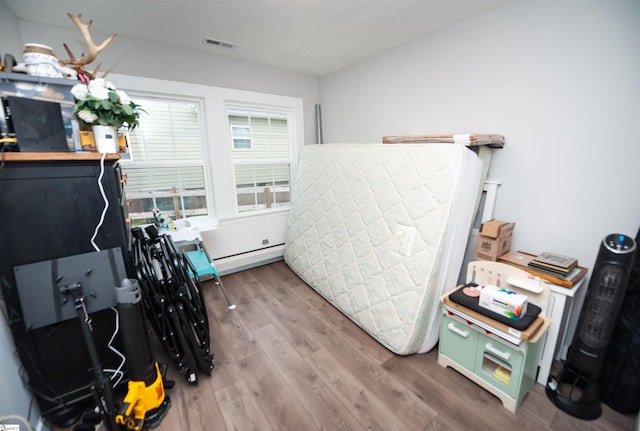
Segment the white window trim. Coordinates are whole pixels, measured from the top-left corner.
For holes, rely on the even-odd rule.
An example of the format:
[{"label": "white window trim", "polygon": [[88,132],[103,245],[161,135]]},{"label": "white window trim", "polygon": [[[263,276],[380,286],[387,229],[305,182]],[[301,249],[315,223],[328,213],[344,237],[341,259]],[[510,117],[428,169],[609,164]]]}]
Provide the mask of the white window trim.
[{"label": "white window trim", "polygon": [[[291,124],[290,129],[292,146],[290,155],[291,171],[291,188],[293,192],[298,156],[304,144],[304,123],[303,100],[299,98],[195,84],[114,74],[110,74],[109,80],[120,89],[134,93],[142,93],[163,97],[174,97],[178,99],[202,100],[201,124],[203,128],[204,146],[203,152],[204,158],[205,184],[207,189],[208,212],[221,220],[226,220],[246,217],[238,214],[233,169],[231,161],[230,131],[227,115],[227,106],[264,107],[266,111],[276,106],[279,112],[286,108],[290,115]],[[264,212],[284,211],[275,209]]]}]

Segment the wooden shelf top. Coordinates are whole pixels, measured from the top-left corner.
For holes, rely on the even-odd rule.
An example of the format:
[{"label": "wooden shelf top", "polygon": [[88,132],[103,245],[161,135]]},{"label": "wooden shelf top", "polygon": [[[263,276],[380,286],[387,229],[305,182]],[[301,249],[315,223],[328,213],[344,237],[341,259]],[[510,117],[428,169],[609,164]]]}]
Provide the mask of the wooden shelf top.
[{"label": "wooden shelf top", "polygon": [[[99,161],[102,157],[102,153],[94,152],[4,152],[0,158],[5,162],[19,162],[42,161]],[[120,154],[116,153],[107,153],[105,160],[120,160]]]}]

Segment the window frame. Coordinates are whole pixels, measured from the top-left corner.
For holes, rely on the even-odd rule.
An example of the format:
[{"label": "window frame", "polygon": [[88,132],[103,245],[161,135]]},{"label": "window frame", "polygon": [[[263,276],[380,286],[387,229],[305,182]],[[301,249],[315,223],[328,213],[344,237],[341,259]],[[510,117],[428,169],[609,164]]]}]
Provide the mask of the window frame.
[{"label": "window frame", "polygon": [[[155,161],[150,161],[138,160],[134,158],[122,158],[120,162],[122,168],[125,173],[129,169],[180,168],[197,167],[201,167],[203,171],[204,189],[205,198],[207,203],[207,213],[211,216],[213,207],[211,203],[213,197],[209,189],[208,182],[210,177],[204,156],[206,144],[206,131],[203,125],[202,113],[204,110],[204,102],[202,98],[197,98],[172,94],[166,94],[152,93],[133,89],[128,91],[129,96],[137,101],[144,98],[151,99],[156,99],[161,102],[174,102],[192,104],[197,105],[198,121],[198,127],[200,138],[200,153],[201,159],[179,159]],[[163,196],[153,196],[154,200]],[[141,104],[144,110],[144,100]]]},{"label": "window frame", "polygon": [[[228,101],[225,106],[226,110],[225,118],[229,124],[229,130],[232,127],[228,117],[232,115],[241,116],[255,114],[260,114],[254,116],[274,119],[279,118],[287,120],[287,140],[289,144],[287,158],[252,159],[238,160],[234,161],[232,153],[230,162],[234,171],[232,172],[234,193],[237,194],[238,186],[235,174],[235,167],[242,165],[251,165],[249,166],[287,164],[289,169],[289,200],[286,205],[276,206],[269,208],[256,208],[249,210],[240,211],[237,197],[235,201],[236,214],[240,216],[245,215],[268,213],[280,210],[289,210],[292,193],[294,176],[293,176],[295,160],[294,154],[297,154],[295,147],[294,121],[291,108],[286,106],[268,105],[259,105],[245,102],[241,103],[234,101]],[[251,129],[249,133],[254,133]]]}]

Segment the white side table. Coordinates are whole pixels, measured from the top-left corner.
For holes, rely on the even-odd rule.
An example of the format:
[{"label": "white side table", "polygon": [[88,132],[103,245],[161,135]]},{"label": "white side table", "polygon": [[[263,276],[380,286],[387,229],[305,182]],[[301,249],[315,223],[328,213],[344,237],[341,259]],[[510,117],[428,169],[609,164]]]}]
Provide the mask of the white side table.
[{"label": "white side table", "polygon": [[537,382],[543,385],[547,384],[548,379],[553,360],[560,359],[565,357],[569,346],[565,343],[570,343],[569,324],[572,316],[573,308],[579,310],[584,299],[586,288],[581,288],[585,282],[586,276],[585,276],[571,288],[567,288],[549,283],[550,289],[549,304],[547,310],[547,314],[552,320],[542,351],[542,355],[539,364],[539,369]]}]

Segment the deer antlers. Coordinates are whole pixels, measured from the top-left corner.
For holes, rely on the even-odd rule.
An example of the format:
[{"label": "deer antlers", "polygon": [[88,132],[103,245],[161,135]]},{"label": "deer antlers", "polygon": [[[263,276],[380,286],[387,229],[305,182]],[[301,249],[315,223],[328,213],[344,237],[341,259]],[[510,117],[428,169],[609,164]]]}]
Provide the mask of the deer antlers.
[{"label": "deer antlers", "polygon": [[[88,47],[88,51],[86,55],[84,53],[78,58],[76,58],[66,43],[62,43],[65,49],[70,58],[63,60],[59,60],[60,65],[68,65],[77,72],[85,75],[92,79],[94,79],[101,65],[101,63],[96,67],[92,74],[85,69],[85,66],[93,62],[99,53],[116,37],[115,33],[110,36],[101,43],[100,45],[96,46],[90,34],[89,29],[93,21],[91,20],[85,24],[81,20],[81,14],[75,15],[68,13],[67,14],[80,31]],[[109,72],[108,71],[104,73],[104,77]]]}]

